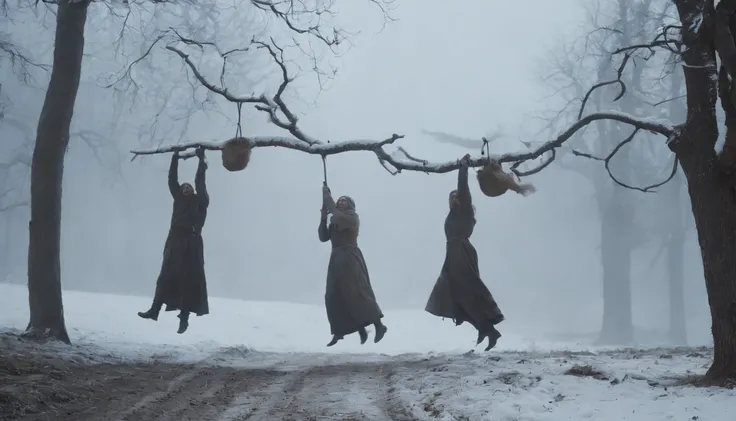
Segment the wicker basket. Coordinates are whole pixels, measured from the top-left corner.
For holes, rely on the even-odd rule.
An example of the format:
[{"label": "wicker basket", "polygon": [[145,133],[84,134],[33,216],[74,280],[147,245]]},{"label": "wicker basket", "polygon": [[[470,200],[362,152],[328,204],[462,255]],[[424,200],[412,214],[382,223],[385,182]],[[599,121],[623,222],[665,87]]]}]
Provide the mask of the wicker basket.
[{"label": "wicker basket", "polygon": [[480,189],[485,196],[492,197],[497,197],[502,195],[509,190],[511,185],[515,184],[511,175],[504,172],[500,164],[499,164],[494,161],[493,161],[477,171],[477,178]]},{"label": "wicker basket", "polygon": [[222,149],[222,163],[224,168],[232,172],[241,171],[245,169],[248,165],[252,149],[247,139],[243,138],[233,138],[225,143]]}]

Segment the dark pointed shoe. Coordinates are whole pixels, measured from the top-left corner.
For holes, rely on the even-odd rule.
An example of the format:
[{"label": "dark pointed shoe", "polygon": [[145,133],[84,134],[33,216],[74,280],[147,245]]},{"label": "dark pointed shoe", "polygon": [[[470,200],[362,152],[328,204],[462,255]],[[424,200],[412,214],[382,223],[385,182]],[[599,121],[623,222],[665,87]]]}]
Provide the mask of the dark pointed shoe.
[{"label": "dark pointed shoe", "polygon": [[478,334],[476,344],[476,346],[483,342],[483,341],[487,335],[479,331]]},{"label": "dark pointed shoe", "polygon": [[333,335],[332,339],[327,345],[327,347],[331,347],[335,345],[338,341],[342,339],[343,338],[336,335]]},{"label": "dark pointed shoe", "polygon": [[149,311],[143,312],[137,312],[138,316],[144,319],[148,319],[150,320],[157,321],[159,313],[152,309],[147,310]]},{"label": "dark pointed shoe", "polygon": [[488,335],[488,344],[485,349],[485,351],[488,351],[495,347],[499,338],[502,336],[500,332],[494,328],[494,331],[489,334]]},{"label": "dark pointed shoe", "polygon": [[187,331],[189,325],[188,320],[189,319],[185,318],[179,317],[180,319],[179,327],[177,331],[178,334],[182,334]]},{"label": "dark pointed shoe", "polygon": [[387,331],[387,327],[382,324],[377,326],[376,327],[375,335],[374,339],[374,343],[377,343],[381,341],[385,335]]},{"label": "dark pointed shoe", "polygon": [[366,343],[368,338],[368,334],[365,328],[360,328],[358,331],[361,345]]}]

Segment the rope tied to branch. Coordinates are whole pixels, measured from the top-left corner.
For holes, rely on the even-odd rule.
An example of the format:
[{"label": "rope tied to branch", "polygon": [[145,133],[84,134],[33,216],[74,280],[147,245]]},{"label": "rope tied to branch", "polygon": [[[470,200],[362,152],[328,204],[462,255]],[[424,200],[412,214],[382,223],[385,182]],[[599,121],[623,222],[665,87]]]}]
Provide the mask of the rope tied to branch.
[{"label": "rope tied to branch", "polygon": [[484,156],[487,154],[487,155],[490,159],[490,154],[489,143],[490,143],[486,137],[482,137],[483,145],[482,143],[481,150],[481,155]]},{"label": "rope tied to branch", "polygon": [[242,123],[241,125],[242,117],[242,102],[239,102],[235,105],[237,106],[238,116],[238,121],[237,119],[235,138],[241,138],[242,136]]},{"label": "rope tied to branch", "polygon": [[238,118],[236,128],[235,137],[224,144],[222,150],[222,163],[224,168],[230,171],[241,171],[245,169],[249,162],[252,148],[248,140],[243,137],[242,128],[242,102],[237,103]]},{"label": "rope tied to branch", "polygon": [[327,184],[327,172],[326,159],[326,155],[322,154],[321,156],[323,165],[323,182],[326,186]]}]

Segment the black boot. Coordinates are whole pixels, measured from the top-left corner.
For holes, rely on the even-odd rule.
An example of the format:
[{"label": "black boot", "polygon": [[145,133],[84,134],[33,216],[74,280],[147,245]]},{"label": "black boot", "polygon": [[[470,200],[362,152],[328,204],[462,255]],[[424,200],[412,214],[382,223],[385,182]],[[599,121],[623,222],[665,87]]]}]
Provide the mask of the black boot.
[{"label": "black boot", "polygon": [[502,336],[500,332],[494,327],[492,331],[487,334],[488,340],[488,344],[485,349],[485,351],[488,351],[495,347],[499,338]]},{"label": "black boot", "polygon": [[375,323],[374,324],[375,330],[374,343],[376,343],[380,342],[383,338],[387,331],[387,327],[381,322],[379,321]]},{"label": "black boot", "polygon": [[488,335],[480,331],[478,331],[478,338],[477,336],[476,346],[480,344],[484,339]]},{"label": "black boot", "polygon": [[183,312],[183,311],[177,316],[180,318],[179,327],[177,331],[178,334],[182,334],[187,330],[189,325],[188,321],[189,317],[189,313],[187,312]]},{"label": "black boot", "polygon": [[138,316],[144,319],[149,319],[155,321],[157,321],[160,311],[162,307],[162,303],[159,303],[154,301],[150,309],[145,312],[137,312]]},{"label": "black boot", "polygon": [[358,330],[361,345],[366,343],[364,342],[366,342],[368,338],[368,334],[364,326]]},{"label": "black boot", "polygon": [[327,345],[327,347],[330,347],[335,345],[339,340],[343,339],[343,336],[333,335],[332,339]]}]

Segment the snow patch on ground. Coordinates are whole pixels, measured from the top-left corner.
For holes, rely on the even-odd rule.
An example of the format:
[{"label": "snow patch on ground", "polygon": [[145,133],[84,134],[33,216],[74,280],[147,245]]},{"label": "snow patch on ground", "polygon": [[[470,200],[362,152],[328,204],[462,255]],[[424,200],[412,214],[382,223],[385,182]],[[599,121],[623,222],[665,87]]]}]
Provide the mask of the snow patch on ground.
[{"label": "snow patch on ground", "polygon": [[[177,320],[173,313],[163,314],[157,323],[139,319],[136,314],[150,303],[144,298],[67,291],[64,295],[67,323],[74,346],[52,345],[40,347],[3,334],[0,346],[6,352],[32,351],[50,353],[85,363],[120,361],[181,362],[248,368],[263,368],[304,374],[307,383],[315,367],[329,367],[320,371],[323,387],[329,386],[331,367],[335,367],[335,382],[351,380],[360,383],[342,387],[339,398],[330,391],[324,399],[336,408],[365,406],[367,418],[378,408],[363,401],[370,398],[346,393],[352,388],[365,394],[370,380],[375,388],[386,387],[417,420],[464,421],[551,421],[555,420],[638,421],[681,420],[724,421],[736,419],[736,391],[677,385],[684,378],[705,372],[712,354],[708,348],[647,349],[613,350],[579,344],[543,343],[506,333],[496,350],[486,353],[473,351],[475,336],[471,328],[458,327],[418,311],[387,311],[385,320],[390,330],[382,343],[360,345],[357,338],[349,337],[334,348],[325,348],[330,333],[322,307],[281,303],[247,302],[212,298],[213,315],[192,319],[189,333],[176,335]],[[26,287],[0,284],[0,329],[19,333],[28,320]],[[365,372],[354,378],[349,372],[356,364],[372,364],[392,370],[373,378]],[[512,333],[514,327],[506,323],[502,326]]]},{"label": "snow patch on ground", "polygon": [[[373,344],[372,327],[368,327],[371,337],[365,345],[360,345],[357,335],[350,335],[330,349],[325,346],[331,337],[324,307],[280,302],[252,302],[210,297],[210,315],[199,317],[191,316],[189,330],[183,335],[177,334],[178,320],[175,312],[163,312],[157,322],[140,319],[136,313],[150,307],[150,298],[70,291],[64,291],[65,319],[72,342],[80,346],[103,346],[110,351],[129,358],[146,357],[152,350],[158,355],[190,361],[198,361],[223,347],[238,347],[267,352],[296,352],[342,354],[356,354],[377,353],[391,355],[410,353],[465,352],[475,347],[476,331],[467,324],[457,327],[449,320],[442,320],[421,310],[386,310],[384,321],[390,330],[379,344]],[[23,330],[28,322],[27,287],[20,285],[0,284],[0,327]],[[580,344],[537,340],[513,334],[517,330],[511,322],[505,322],[499,326],[504,335],[498,343],[498,350],[518,350],[581,349],[589,346]]]}]

